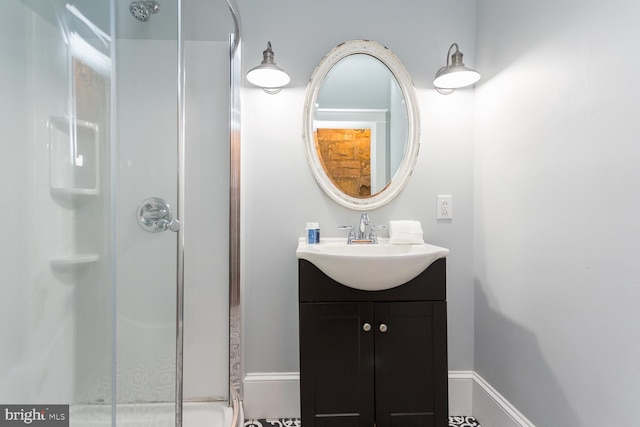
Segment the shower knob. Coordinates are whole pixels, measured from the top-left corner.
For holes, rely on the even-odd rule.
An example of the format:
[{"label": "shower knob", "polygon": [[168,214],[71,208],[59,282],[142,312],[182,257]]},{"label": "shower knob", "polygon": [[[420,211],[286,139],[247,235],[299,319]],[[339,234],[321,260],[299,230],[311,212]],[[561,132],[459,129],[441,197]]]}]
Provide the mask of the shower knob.
[{"label": "shower knob", "polygon": [[137,220],[140,226],[146,231],[155,233],[169,230],[175,232],[179,231],[181,227],[180,222],[172,218],[172,212],[168,203],[160,198],[149,198],[139,204],[137,210]]},{"label": "shower knob", "polygon": [[180,230],[181,226],[180,222],[176,220],[173,220],[169,221],[165,219],[161,219],[157,221],[157,225],[158,231],[166,231],[167,229],[171,231],[176,232]]}]

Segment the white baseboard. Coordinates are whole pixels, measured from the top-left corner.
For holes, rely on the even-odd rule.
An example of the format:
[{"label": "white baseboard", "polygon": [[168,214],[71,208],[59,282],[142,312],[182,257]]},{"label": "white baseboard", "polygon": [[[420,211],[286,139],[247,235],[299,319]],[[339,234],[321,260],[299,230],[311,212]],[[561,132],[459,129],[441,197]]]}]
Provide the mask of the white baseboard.
[{"label": "white baseboard", "polygon": [[[474,415],[482,425],[494,427],[536,427],[478,374],[473,371],[450,371],[448,384],[449,388],[449,414],[454,415]],[[299,373],[295,372],[287,373],[277,372],[275,373],[248,373],[244,380],[244,411],[246,419],[267,418],[300,418],[299,381]]]},{"label": "white baseboard", "polygon": [[248,373],[245,377],[243,387],[244,385],[243,402],[245,419],[270,418],[300,418],[300,410],[299,372],[276,372],[274,373]]},{"label": "white baseboard", "polygon": [[481,376],[474,372],[473,375],[473,415],[477,418],[481,425],[485,425],[493,427],[535,427],[533,423],[522,414],[487,382]]},{"label": "white baseboard", "polygon": [[473,415],[473,397],[472,393],[473,387],[473,371],[449,371],[448,378],[449,413],[451,415]]}]

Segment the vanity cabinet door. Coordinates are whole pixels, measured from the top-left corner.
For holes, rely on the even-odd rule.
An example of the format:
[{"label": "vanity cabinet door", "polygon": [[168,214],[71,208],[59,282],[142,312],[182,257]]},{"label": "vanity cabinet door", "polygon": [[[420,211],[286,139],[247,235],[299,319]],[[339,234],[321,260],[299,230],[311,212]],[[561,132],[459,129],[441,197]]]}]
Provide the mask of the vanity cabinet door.
[{"label": "vanity cabinet door", "polygon": [[374,303],[300,303],[300,361],[301,383],[301,415],[305,427],[372,427],[374,423],[374,318]]},{"label": "vanity cabinet door", "polygon": [[443,300],[436,302],[396,302],[375,304],[375,355],[376,427],[443,427],[448,425],[446,317],[446,304]]},{"label": "vanity cabinet door", "polygon": [[301,416],[305,427],[374,427],[414,427],[443,427],[448,425],[446,315],[446,302],[442,301],[406,302],[300,303]]}]

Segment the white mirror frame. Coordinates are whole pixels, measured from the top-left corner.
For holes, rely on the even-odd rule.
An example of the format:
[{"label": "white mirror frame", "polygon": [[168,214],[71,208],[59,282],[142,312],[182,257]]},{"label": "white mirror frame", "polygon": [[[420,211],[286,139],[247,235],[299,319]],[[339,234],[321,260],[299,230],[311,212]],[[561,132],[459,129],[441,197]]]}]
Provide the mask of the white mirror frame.
[{"label": "white mirror frame", "polygon": [[[339,204],[348,208],[358,210],[368,210],[377,208],[389,202],[401,192],[411,175],[418,156],[420,144],[420,114],[416,94],[411,77],[402,63],[391,51],[384,46],[376,42],[367,40],[352,40],[339,45],[332,50],[324,57],[315,70],[307,86],[304,109],[303,126],[303,137],[305,144],[307,159],[316,180],[321,189],[332,199]],[[318,94],[327,75],[338,62],[347,57],[356,54],[367,54],[381,61],[391,72],[395,78],[402,92],[407,110],[408,124],[407,140],[404,151],[402,162],[386,188],[380,192],[367,198],[355,198],[344,193],[336,186],[325,171],[317,153],[313,128],[315,108]]]}]

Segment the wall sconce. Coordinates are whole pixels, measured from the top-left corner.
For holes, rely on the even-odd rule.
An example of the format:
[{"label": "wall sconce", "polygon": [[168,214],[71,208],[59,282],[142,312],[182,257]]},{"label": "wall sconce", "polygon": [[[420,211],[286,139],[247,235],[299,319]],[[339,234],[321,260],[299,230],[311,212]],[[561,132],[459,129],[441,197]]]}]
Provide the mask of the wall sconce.
[{"label": "wall sconce", "polygon": [[261,64],[251,69],[247,74],[247,80],[254,85],[262,87],[265,92],[271,94],[276,94],[286,85],[290,82],[290,77],[285,71],[278,67],[276,65],[274,61],[274,53],[271,46],[270,40],[267,45],[267,49],[263,53],[263,60]]},{"label": "wall sconce", "polygon": [[[456,89],[472,85],[479,81],[481,77],[480,73],[465,66],[462,60],[464,55],[459,51],[457,43],[453,43],[449,49],[447,55],[446,66],[439,69],[436,74],[433,83],[438,93],[445,95],[453,93]],[[455,46],[455,52],[451,53]]]}]

